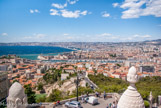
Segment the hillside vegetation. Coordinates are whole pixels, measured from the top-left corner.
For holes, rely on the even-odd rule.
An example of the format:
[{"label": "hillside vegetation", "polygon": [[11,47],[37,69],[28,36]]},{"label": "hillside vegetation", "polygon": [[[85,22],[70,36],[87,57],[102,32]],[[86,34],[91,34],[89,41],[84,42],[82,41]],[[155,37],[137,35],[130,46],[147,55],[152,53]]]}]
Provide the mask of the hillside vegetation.
[{"label": "hillside vegetation", "polygon": [[[110,92],[114,92],[121,93],[125,90],[126,90],[129,84],[129,83],[120,79],[107,77],[102,74],[97,74],[99,75],[89,75],[90,80],[91,80],[99,87],[98,91],[104,92],[102,91]],[[136,84],[136,86],[139,92],[142,96],[144,100],[148,100],[148,98],[151,90],[152,92],[152,94],[154,99],[153,101],[157,102],[158,96],[159,95],[161,95],[161,77],[157,76],[152,76],[154,77],[149,77],[141,78]]]},{"label": "hillside vegetation", "polygon": [[127,82],[117,78],[113,78],[107,77],[102,74],[97,74],[99,75],[88,75],[89,79],[95,83],[99,88],[98,91],[103,92],[103,91],[110,92],[115,92],[119,93],[126,89],[128,85],[128,83]]}]

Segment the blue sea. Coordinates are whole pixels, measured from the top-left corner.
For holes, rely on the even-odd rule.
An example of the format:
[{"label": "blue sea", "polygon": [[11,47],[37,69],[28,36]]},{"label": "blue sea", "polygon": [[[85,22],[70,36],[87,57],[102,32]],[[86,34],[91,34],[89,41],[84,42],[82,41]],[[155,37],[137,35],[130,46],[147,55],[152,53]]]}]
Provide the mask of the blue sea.
[{"label": "blue sea", "polygon": [[68,49],[60,47],[43,46],[42,46],[0,46],[0,56],[5,55],[12,54],[16,54],[16,55],[21,57],[22,58],[30,59],[33,60],[37,60],[37,56],[40,54],[43,54],[44,56],[51,55],[56,55],[60,54],[64,52],[69,52],[73,50],[69,49]]}]

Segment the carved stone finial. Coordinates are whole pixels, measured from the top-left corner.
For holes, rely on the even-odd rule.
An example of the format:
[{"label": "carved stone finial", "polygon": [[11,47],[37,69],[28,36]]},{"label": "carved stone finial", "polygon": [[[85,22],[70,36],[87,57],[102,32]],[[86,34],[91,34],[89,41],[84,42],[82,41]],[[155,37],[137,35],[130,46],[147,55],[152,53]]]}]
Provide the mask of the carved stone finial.
[{"label": "carved stone finial", "polygon": [[127,75],[127,80],[130,84],[130,86],[128,88],[123,94],[120,99],[118,103],[118,108],[145,108],[143,99],[142,98],[140,94],[137,90],[135,86],[135,84],[138,80],[138,76],[136,70],[136,69],[134,66],[130,68],[129,71]]},{"label": "carved stone finial", "polygon": [[27,97],[25,93],[24,94],[24,89],[21,85],[20,83],[16,82],[13,84],[12,85],[9,90],[9,96],[7,98],[7,108],[26,108],[27,102]]},{"label": "carved stone finial", "polygon": [[128,74],[127,75],[127,81],[131,83],[129,84],[133,83],[134,85],[138,80],[138,76],[136,70],[136,69],[133,65],[129,70]]}]

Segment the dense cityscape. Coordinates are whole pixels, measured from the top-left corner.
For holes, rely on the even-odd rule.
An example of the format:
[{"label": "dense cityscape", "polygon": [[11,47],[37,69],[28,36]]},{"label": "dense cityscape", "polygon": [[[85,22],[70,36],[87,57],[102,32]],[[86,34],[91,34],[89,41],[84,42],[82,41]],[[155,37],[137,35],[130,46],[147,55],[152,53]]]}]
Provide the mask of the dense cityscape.
[{"label": "dense cityscape", "polygon": [[0,0],[0,108],[161,108],[161,0]]},{"label": "dense cityscape", "polygon": [[[118,93],[114,95],[116,99],[112,101],[118,101],[120,93],[122,93],[127,86],[127,75],[130,67],[135,66],[136,70],[138,73],[138,78],[140,79],[150,77],[148,78],[158,77],[159,83],[160,85],[161,69],[161,50],[160,42],[159,40],[155,41],[142,42],[130,43],[84,43],[80,45],[82,43],[56,43],[58,45],[54,45],[54,42],[52,46],[56,46],[74,49],[70,52],[65,52],[51,57],[40,55],[42,57],[37,60],[32,60],[18,57],[14,54],[10,55],[4,55],[0,57],[0,71],[1,91],[0,95],[2,101],[4,99],[8,96],[9,88],[14,82],[18,82],[25,87],[25,90],[28,85],[34,94],[36,98],[31,97],[27,95],[29,103],[50,102],[55,102],[76,97],[76,93],[77,85],[74,81],[78,80],[77,77],[79,77],[79,97],[80,96],[90,93],[101,92],[106,92],[113,96],[113,92],[114,93]],[[112,84],[117,87],[103,88],[95,79],[94,81],[96,75],[98,77],[118,79],[124,84],[120,87],[117,86],[117,84]],[[156,92],[157,90],[157,95],[152,102],[159,104],[159,100],[158,96],[161,95],[160,88],[154,91],[148,88],[146,93],[141,93],[142,97],[147,100],[150,92]],[[55,97],[54,92],[59,92],[64,95],[62,96]],[[20,45],[32,45],[29,43],[17,44]],[[39,43],[38,45],[43,45],[43,43]],[[47,42],[45,46],[49,45]],[[49,59],[43,59],[47,57]]]}]

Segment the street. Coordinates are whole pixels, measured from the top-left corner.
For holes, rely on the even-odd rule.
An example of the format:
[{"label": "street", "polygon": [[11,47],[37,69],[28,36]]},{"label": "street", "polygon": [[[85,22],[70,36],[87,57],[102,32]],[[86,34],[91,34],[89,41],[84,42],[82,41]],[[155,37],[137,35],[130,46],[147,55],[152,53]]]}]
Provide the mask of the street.
[{"label": "street", "polygon": [[86,72],[82,72],[84,73],[81,75],[80,75],[82,79],[83,77],[86,82],[87,84],[88,82],[88,85],[93,87],[95,90],[97,87],[97,86],[91,82],[89,78],[85,77],[86,76]]}]

